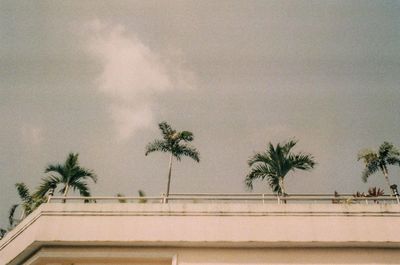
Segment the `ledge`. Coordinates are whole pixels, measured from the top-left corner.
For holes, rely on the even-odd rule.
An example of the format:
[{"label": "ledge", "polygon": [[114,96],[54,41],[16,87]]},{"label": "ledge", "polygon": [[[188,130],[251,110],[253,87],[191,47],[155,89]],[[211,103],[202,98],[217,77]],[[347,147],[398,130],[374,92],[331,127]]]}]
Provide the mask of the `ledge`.
[{"label": "ledge", "polygon": [[232,203],[218,204],[144,204],[122,203],[91,204],[75,203],[51,203],[42,205],[22,222],[0,242],[0,264],[7,264],[13,260],[23,260],[30,256],[43,246],[111,246],[174,247],[227,247],[244,248],[297,247],[365,247],[400,248],[400,206],[392,204],[376,204],[372,205],[350,204],[239,204]]}]

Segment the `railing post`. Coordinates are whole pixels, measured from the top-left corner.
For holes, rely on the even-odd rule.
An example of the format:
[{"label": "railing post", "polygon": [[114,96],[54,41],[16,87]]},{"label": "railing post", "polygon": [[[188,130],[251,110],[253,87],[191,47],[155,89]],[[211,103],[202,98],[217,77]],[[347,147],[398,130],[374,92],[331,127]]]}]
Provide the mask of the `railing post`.
[{"label": "railing post", "polygon": [[265,200],[265,194],[263,192],[262,197],[262,203],[265,204],[264,198]]},{"label": "railing post", "polygon": [[395,196],[398,204],[400,204],[399,193],[397,187],[397,185],[395,184],[391,185],[390,187],[392,190],[392,192]]},{"label": "railing post", "polygon": [[51,199],[54,194],[55,188],[52,187],[49,191],[47,202],[48,203],[49,203]]}]

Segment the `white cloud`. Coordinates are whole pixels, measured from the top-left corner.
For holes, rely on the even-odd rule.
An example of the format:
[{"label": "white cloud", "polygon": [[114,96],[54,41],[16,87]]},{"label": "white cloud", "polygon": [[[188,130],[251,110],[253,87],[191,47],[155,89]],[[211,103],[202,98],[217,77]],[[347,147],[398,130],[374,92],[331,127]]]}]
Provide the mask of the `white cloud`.
[{"label": "white cloud", "polygon": [[21,135],[24,142],[30,145],[38,145],[42,143],[44,139],[43,133],[43,129],[38,126],[29,124],[23,124],[21,128]]},{"label": "white cloud", "polygon": [[154,98],[161,93],[178,88],[183,84],[187,85],[192,79],[191,73],[183,70],[180,62],[175,63],[171,63],[171,58],[166,58],[161,61],[161,57],[142,42],[133,34],[129,34],[125,28],[121,25],[105,24],[97,20],[92,22],[86,27],[85,34],[87,37],[87,51],[98,59],[102,67],[102,72],[96,81],[99,90],[105,95],[110,98],[110,109],[111,117],[114,122],[118,139],[123,140],[129,139],[137,130],[149,127],[153,125],[154,107]]},{"label": "white cloud", "polygon": [[139,108],[130,107],[128,106],[124,106],[112,105],[110,109],[111,113],[111,117],[112,117],[115,123],[117,130],[117,138],[123,140],[127,139],[137,130],[142,128],[146,128],[152,125],[153,118],[153,114],[151,110],[148,106],[144,106]]}]

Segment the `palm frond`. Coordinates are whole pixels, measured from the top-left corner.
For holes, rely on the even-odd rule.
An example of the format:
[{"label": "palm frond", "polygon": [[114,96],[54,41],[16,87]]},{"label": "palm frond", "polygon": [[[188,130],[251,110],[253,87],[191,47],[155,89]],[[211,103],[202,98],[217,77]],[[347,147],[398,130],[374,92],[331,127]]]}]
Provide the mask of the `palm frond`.
[{"label": "palm frond", "polygon": [[289,156],[289,160],[291,160],[291,162],[292,170],[296,169],[307,170],[313,169],[316,163],[312,155],[308,154],[299,153],[299,154]]},{"label": "palm frond", "polygon": [[34,209],[33,204],[34,203],[24,203],[22,204],[23,210],[23,218],[24,218],[28,215],[33,212]]},{"label": "palm frond", "polygon": [[368,190],[368,196],[372,197],[376,197],[383,196],[384,194],[384,190],[376,187],[370,187]]},{"label": "palm frond", "polygon": [[14,217],[15,213],[16,210],[19,205],[17,204],[13,204],[15,205],[12,205],[9,211],[8,219],[9,221],[9,226],[12,227],[13,227],[15,219]]},{"label": "palm frond", "polygon": [[80,181],[76,181],[73,183],[71,183],[71,188],[75,191],[77,190],[81,196],[86,197],[90,197],[91,195],[88,186],[88,184],[84,182]]},{"label": "palm frond", "polygon": [[393,144],[385,141],[379,148],[378,153],[379,153],[379,157],[384,158],[384,157],[393,156],[398,156],[400,155],[399,151],[395,148]]},{"label": "palm frond", "polygon": [[400,158],[397,156],[388,156],[386,160],[387,162],[387,164],[392,165],[399,165],[400,167]]},{"label": "palm frond", "polygon": [[282,190],[279,183],[279,177],[275,177],[269,176],[267,179],[269,185],[273,192],[279,194],[279,195],[282,194]]},{"label": "palm frond", "polygon": [[375,173],[380,169],[379,165],[379,161],[377,160],[372,160],[368,163],[367,163],[365,168],[362,173],[362,180],[364,183],[367,182],[369,176]]},{"label": "palm frond", "polygon": [[248,165],[251,166],[256,163],[263,163],[270,164],[271,162],[270,156],[266,153],[265,152],[261,153],[257,153],[252,156],[248,161]]},{"label": "palm frond", "polygon": [[57,173],[64,181],[68,181],[67,178],[68,174],[64,165],[58,164],[50,164],[52,165],[48,165],[44,172],[47,173]]},{"label": "palm frond", "polygon": [[76,153],[69,153],[69,154],[66,160],[64,167],[70,169],[72,169],[79,166],[78,159],[79,154],[78,153],[74,154]]},{"label": "palm frond", "polygon": [[156,139],[157,140],[155,140],[147,145],[145,155],[147,156],[149,153],[157,151],[168,152],[172,151],[171,150],[170,146],[164,141]]},{"label": "palm frond", "polygon": [[34,198],[32,205],[32,208],[33,210],[40,206],[42,204],[46,202],[48,198],[47,197],[47,196],[39,198]]},{"label": "palm frond", "polygon": [[361,151],[358,154],[357,160],[363,160],[365,164],[366,163],[369,163],[370,161],[377,160],[378,158],[378,154],[372,150],[370,149],[365,149]]},{"label": "palm frond", "polygon": [[[283,153],[286,155],[288,155],[293,147],[297,144],[298,141],[294,139],[293,139],[283,144],[282,149]],[[278,145],[279,147],[279,144]]]},{"label": "palm frond", "polygon": [[159,128],[161,131],[163,135],[164,139],[166,139],[166,140],[172,135],[176,132],[176,131],[172,129],[172,128],[167,122],[163,121],[164,122],[159,123]]},{"label": "palm frond", "polygon": [[195,148],[192,146],[185,144],[181,144],[175,149],[174,150],[173,155],[179,160],[180,160],[182,156],[187,156],[191,158],[197,162],[200,162],[200,155],[196,148]]},{"label": "palm frond", "polygon": [[247,189],[252,190],[253,190],[254,186],[253,181],[249,176],[250,175],[247,175],[244,181],[244,183]]},{"label": "palm frond", "polygon": [[37,189],[33,196],[33,197],[38,198],[40,198],[45,197],[46,193],[51,189],[56,187],[58,184],[62,183],[62,179],[61,176],[57,176],[52,175],[42,178],[42,182]]},{"label": "palm frond", "polygon": [[95,173],[91,170],[80,167],[75,167],[71,172],[69,183],[72,183],[79,180],[88,178],[92,179],[96,184],[97,180],[97,177]]},{"label": "palm frond", "polygon": [[15,185],[17,189],[19,197],[20,197],[23,202],[28,203],[32,201],[32,197],[31,197],[29,189],[26,185],[27,184],[20,182],[22,183],[16,183]]},{"label": "palm frond", "polygon": [[277,175],[270,169],[270,167],[266,164],[258,164],[254,166],[253,166],[249,174],[246,176],[245,181],[246,186],[251,189],[253,188],[253,181],[258,179],[263,180],[268,177],[273,177]]},{"label": "palm frond", "polygon": [[184,141],[186,142],[190,142],[194,140],[194,137],[192,132],[188,131],[183,131],[179,133],[179,139]]},{"label": "palm frond", "polygon": [[2,228],[0,228],[0,240],[7,234],[7,230],[6,230]]}]

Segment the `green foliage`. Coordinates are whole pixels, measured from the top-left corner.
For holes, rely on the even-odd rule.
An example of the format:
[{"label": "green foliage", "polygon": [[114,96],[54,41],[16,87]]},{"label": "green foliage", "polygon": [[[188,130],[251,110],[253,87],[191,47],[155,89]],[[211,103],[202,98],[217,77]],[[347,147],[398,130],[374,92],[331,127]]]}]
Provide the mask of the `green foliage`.
[{"label": "green foliage", "polygon": [[16,220],[14,217],[15,213],[16,210],[19,205],[20,204],[16,204],[12,205],[9,211],[9,217],[8,215],[9,225],[11,227],[13,227]]},{"label": "green foliage", "polygon": [[[142,198],[137,201],[140,203],[146,203],[147,201],[148,200],[141,197],[146,197],[146,195],[143,190],[138,190],[139,197],[140,197]],[[116,196],[122,198],[117,200],[121,203],[125,203],[128,201],[124,198],[125,196],[125,195],[121,193],[117,193]]]},{"label": "green foliage", "polygon": [[187,143],[194,140],[193,133],[188,131],[179,132],[171,128],[171,126],[165,122],[161,122],[159,125],[163,138],[163,140],[157,139],[147,145],[145,155],[147,156],[149,153],[157,151],[170,153],[179,161],[183,156],[187,156],[198,162],[200,161],[199,154],[198,150]]},{"label": "green foliage", "polygon": [[295,154],[290,151],[296,145],[297,141],[291,140],[284,143],[279,143],[275,146],[270,142],[265,152],[257,153],[248,160],[248,165],[251,167],[250,172],[245,179],[245,183],[248,188],[252,189],[254,180],[259,179],[267,181],[273,192],[280,194],[284,194],[283,178],[290,172],[297,169],[304,170],[311,170],[316,164],[313,157],[309,154],[299,153]]},{"label": "green foliage", "polygon": [[0,241],[6,234],[7,232],[8,231],[2,228],[0,228]]},{"label": "green foliage", "polygon": [[353,197],[376,197],[383,196],[384,194],[384,190],[376,187],[370,187],[368,190],[367,194],[363,193],[365,192],[361,192],[357,191],[354,195],[353,193]]},{"label": "green foliage", "polygon": [[140,190],[138,190],[139,197],[141,197],[141,199],[139,199],[139,203],[147,203],[147,199],[142,198],[147,196],[146,195],[144,191]]},{"label": "green foliage", "polygon": [[[126,203],[127,202],[126,199],[118,199],[118,202],[121,203]],[[121,193],[119,193],[115,196],[119,197],[123,197],[121,198],[125,197],[125,195]]]},{"label": "green foliage", "polygon": [[[38,207],[43,203],[45,202],[46,198],[42,197],[36,197],[32,195],[29,189],[26,185],[25,183],[16,183],[15,186],[17,190],[19,196],[22,202],[20,204],[16,204],[12,205],[9,211],[9,217],[8,215],[9,223],[9,228],[7,229],[11,230],[14,227],[23,219],[31,213]],[[22,207],[22,211],[21,218],[15,218],[15,214],[18,207]]]},{"label": "green foliage", "polygon": [[67,158],[64,164],[58,164],[50,165],[45,169],[45,173],[50,173],[50,175],[44,178],[42,178],[42,182],[39,187],[34,196],[40,197],[44,197],[47,192],[51,189],[60,185],[63,187],[58,191],[66,197],[70,188],[74,191],[78,191],[81,196],[89,197],[91,194],[87,182],[89,179],[96,183],[97,181],[97,177],[95,173],[91,170],[84,168],[79,165],[78,158],[79,154],[70,153]]},{"label": "green foliage", "polygon": [[362,178],[363,182],[367,182],[368,178],[373,174],[379,171],[383,173],[387,182],[388,186],[391,186],[388,177],[388,170],[387,165],[396,165],[400,166],[400,153],[396,147],[392,143],[384,142],[379,148],[377,152],[370,149],[366,149],[359,152],[358,157],[358,161],[363,160],[365,167],[362,173]]}]

